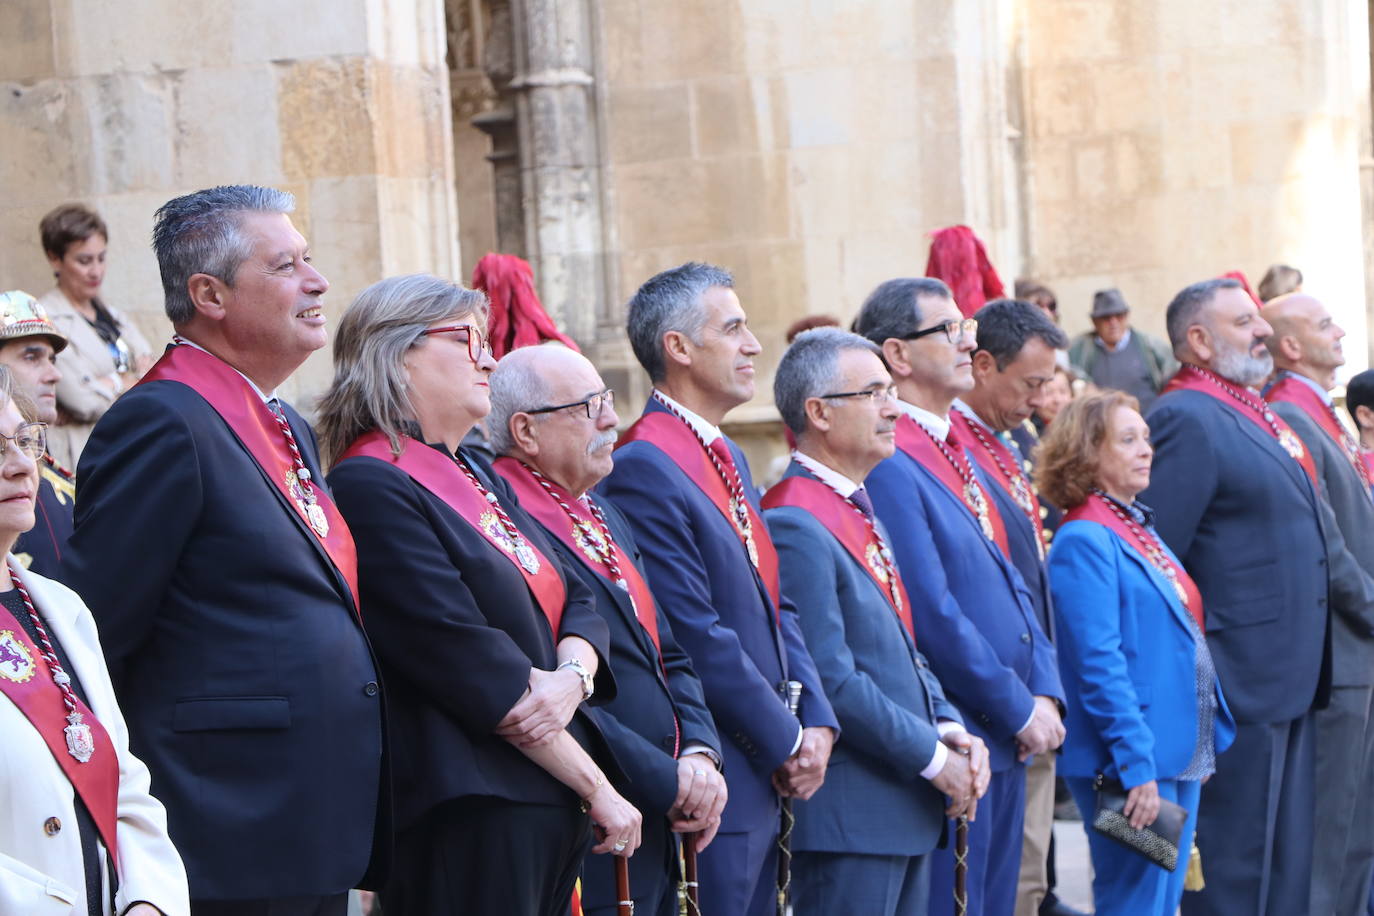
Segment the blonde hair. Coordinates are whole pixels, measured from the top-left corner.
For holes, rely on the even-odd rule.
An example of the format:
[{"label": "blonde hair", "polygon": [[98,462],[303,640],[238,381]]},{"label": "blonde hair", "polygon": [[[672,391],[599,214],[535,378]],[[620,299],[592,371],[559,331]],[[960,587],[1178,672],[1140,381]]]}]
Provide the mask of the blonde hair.
[{"label": "blonde hair", "polygon": [[1092,488],[1098,485],[1099,453],[1107,435],[1112,416],[1119,406],[1139,411],[1139,403],[1135,397],[1120,391],[1108,390],[1078,397],[1064,407],[1051,423],[1036,449],[1035,485],[1041,496],[1060,509],[1068,510],[1084,502]]}]

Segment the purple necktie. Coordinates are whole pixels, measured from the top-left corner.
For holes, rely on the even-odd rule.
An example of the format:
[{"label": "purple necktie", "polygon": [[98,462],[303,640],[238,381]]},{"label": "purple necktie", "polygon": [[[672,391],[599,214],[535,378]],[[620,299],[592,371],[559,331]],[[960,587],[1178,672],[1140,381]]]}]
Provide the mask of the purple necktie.
[{"label": "purple necktie", "polygon": [[851,501],[862,511],[866,518],[872,521],[874,518],[874,510],[870,499],[864,488],[860,486],[849,497]]}]

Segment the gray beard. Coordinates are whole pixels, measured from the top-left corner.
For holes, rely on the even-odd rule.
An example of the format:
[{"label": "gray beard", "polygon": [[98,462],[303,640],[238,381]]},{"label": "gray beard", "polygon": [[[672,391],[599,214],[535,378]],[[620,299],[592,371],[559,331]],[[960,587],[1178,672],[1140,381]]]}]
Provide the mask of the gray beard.
[{"label": "gray beard", "polygon": [[1273,357],[1267,350],[1259,357],[1251,356],[1247,351],[1219,346],[1210,369],[1224,378],[1247,387],[1257,387],[1265,381],[1273,371]]}]

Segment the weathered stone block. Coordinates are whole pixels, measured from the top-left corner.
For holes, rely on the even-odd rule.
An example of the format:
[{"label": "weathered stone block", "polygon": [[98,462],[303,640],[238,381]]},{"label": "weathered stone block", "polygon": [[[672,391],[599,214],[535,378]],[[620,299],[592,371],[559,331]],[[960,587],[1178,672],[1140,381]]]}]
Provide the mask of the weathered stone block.
[{"label": "weathered stone block", "polygon": [[[608,140],[608,157],[611,162],[625,164],[678,158],[692,155],[692,107],[688,84],[676,83],[658,86],[635,87],[629,86],[614,87],[609,91],[604,115]],[[713,110],[709,116],[713,119],[721,115]],[[698,109],[698,120],[703,116]]]},{"label": "weathered stone block", "polygon": [[13,80],[31,83],[57,76],[53,39],[51,0],[6,0],[0,7],[0,36],[4,36],[3,51],[0,55],[0,81]]},{"label": "weathered stone block", "polygon": [[373,86],[367,61],[356,59],[326,59],[280,63],[276,69],[276,109],[281,147],[281,164],[285,178],[290,181],[372,174],[378,170],[372,113]]},{"label": "weathered stone block", "polygon": [[[277,96],[274,74],[266,65],[225,70],[199,69],[186,71],[176,82],[175,176],[178,185],[196,188],[243,182],[273,184],[284,178],[280,165],[279,113],[274,103]],[[328,120],[322,117],[312,126],[317,127]],[[243,104],[251,98],[253,105]]]}]

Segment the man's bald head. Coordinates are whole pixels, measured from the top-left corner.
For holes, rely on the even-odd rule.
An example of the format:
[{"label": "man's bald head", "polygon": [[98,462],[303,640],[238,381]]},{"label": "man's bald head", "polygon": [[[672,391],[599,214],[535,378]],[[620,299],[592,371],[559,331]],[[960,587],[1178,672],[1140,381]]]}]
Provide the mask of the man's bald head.
[{"label": "man's bald head", "polygon": [[1267,303],[1261,311],[1262,318],[1274,329],[1267,343],[1276,367],[1302,375],[1329,389],[1335,385],[1335,370],[1345,363],[1341,342],[1346,333],[1336,323],[1325,306],[1313,296],[1300,292],[1281,296]]}]

